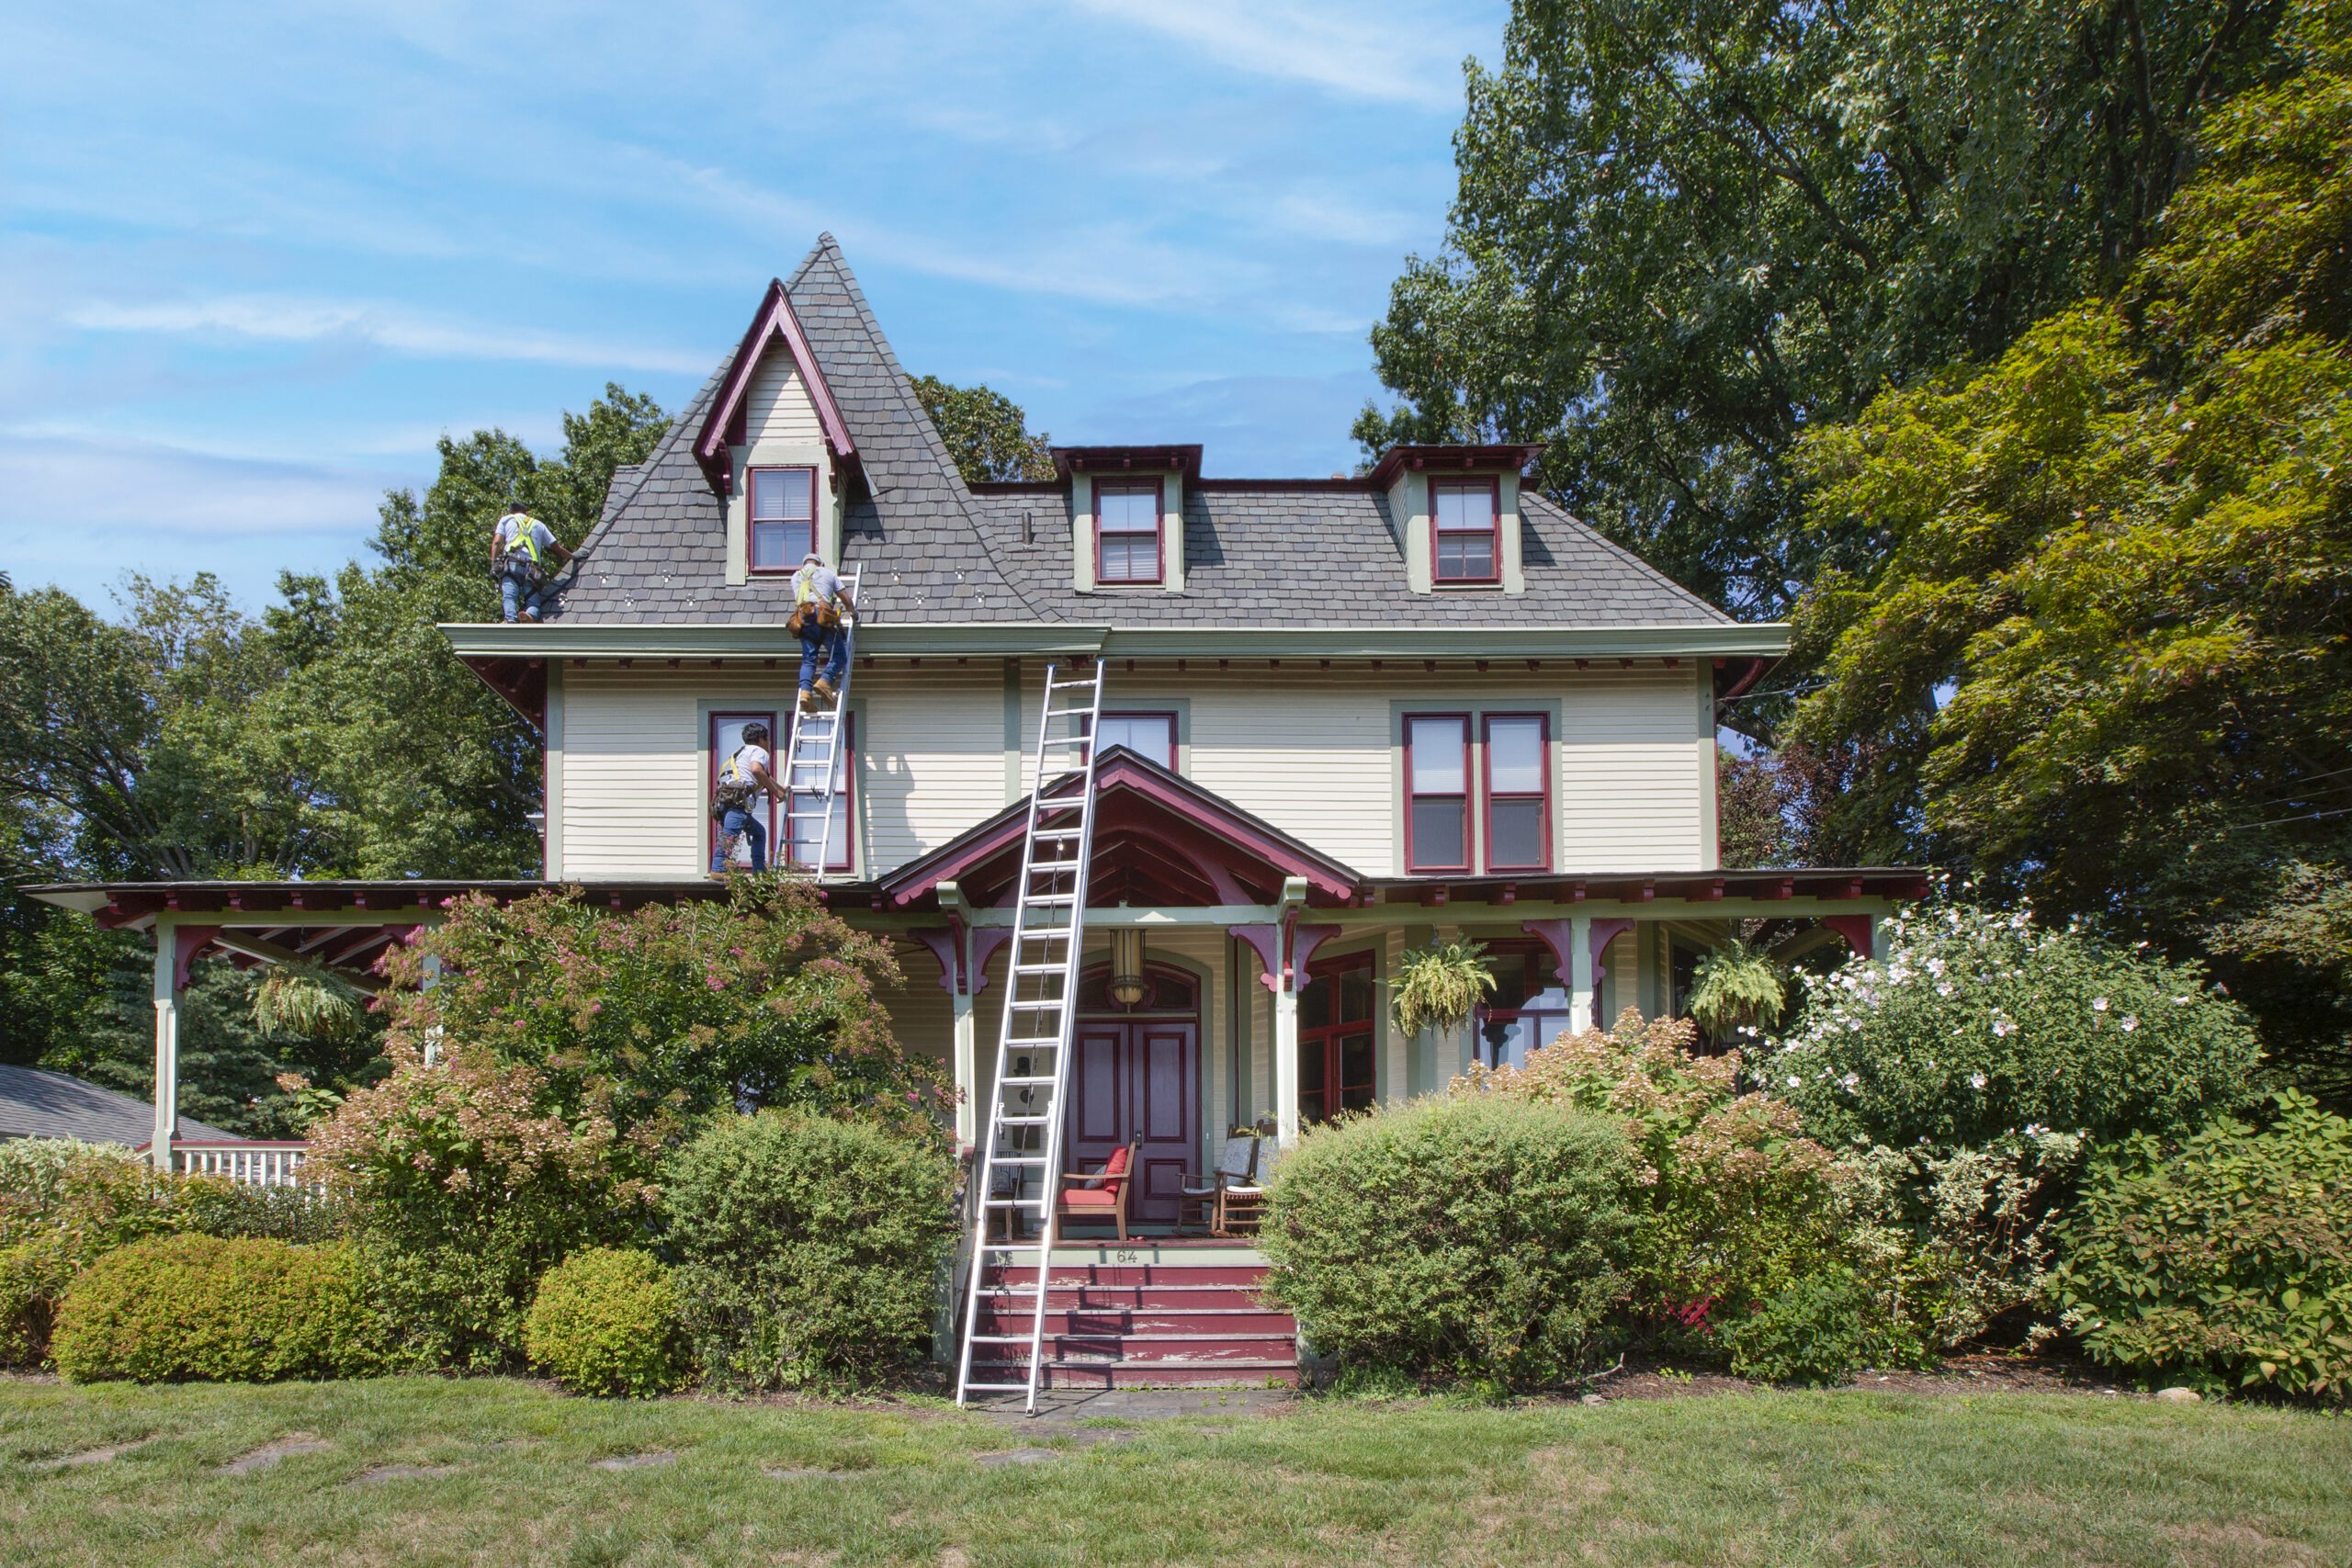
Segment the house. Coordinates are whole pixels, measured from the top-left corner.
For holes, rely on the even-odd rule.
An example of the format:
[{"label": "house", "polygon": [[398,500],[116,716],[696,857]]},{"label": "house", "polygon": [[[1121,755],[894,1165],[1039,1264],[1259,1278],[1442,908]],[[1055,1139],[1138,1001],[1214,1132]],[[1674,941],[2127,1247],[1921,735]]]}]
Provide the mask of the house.
[{"label": "house", "polygon": [[[1785,626],[1735,622],[1522,484],[1536,446],[1398,446],[1354,479],[1211,479],[1200,446],[1165,443],[1057,448],[1051,481],[967,484],[959,476],[831,237],[760,298],[747,328],[644,464],[620,470],[545,624],[447,626],[454,650],[546,736],[545,878],[617,906],[709,895],[711,777],[754,717],[781,738],[796,716],[789,574],[810,548],[860,580],[845,742],[821,893],[833,910],[899,945],[909,981],[888,1000],[903,1042],[952,1062],[965,1146],[982,1132],[1046,671],[1103,672],[1097,829],[1066,1150],[1074,1166],[1140,1144],[1133,1217],[1148,1228],[1173,1224],[1182,1173],[1206,1169],[1227,1129],[1271,1118],[1287,1139],[1305,1122],[1439,1089],[1473,1060],[1512,1061],[1565,1027],[1677,1009],[1691,959],[1743,918],[1813,919],[1864,951],[1894,900],[1923,890],[1906,868],[1721,869],[1716,861],[1716,704],[1748,689],[1787,648]],[[263,962],[294,952],[358,968],[459,885],[168,885],[48,890],[107,920],[158,930],[159,1042],[189,956],[213,943]],[[1379,989],[1408,949],[1459,933],[1488,942],[1503,976],[1490,1010],[1457,1037],[1408,1037],[1392,1026]],[[1129,982],[1110,992],[1114,934]]]},{"label": "house", "polygon": [[[0,1066],[0,1143],[26,1139],[69,1139],[85,1143],[119,1145],[134,1150],[147,1148],[154,1121],[151,1106],[70,1075],[20,1066]],[[179,1136],[190,1142],[224,1145],[246,1141],[192,1120],[179,1122]]]}]

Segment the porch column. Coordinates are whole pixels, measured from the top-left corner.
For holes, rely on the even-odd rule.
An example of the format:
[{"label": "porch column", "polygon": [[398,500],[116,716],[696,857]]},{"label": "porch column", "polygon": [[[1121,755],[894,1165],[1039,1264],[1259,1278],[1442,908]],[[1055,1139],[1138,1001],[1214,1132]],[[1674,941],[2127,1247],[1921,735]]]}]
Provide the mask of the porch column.
[{"label": "porch column", "polygon": [[155,1015],[154,1116],[150,1161],[158,1172],[169,1172],[172,1168],[172,1145],[176,1130],[177,1046],[175,998],[177,962],[177,931],[168,916],[159,915],[155,919],[153,988]]},{"label": "porch column", "polygon": [[1275,1100],[1279,1144],[1285,1150],[1295,1145],[1300,1128],[1297,995],[1289,984],[1278,984],[1273,990]]},{"label": "porch column", "polygon": [[1571,920],[1570,967],[1570,1032],[1581,1033],[1593,1028],[1595,1005],[1594,963],[1591,948],[1591,918],[1587,916],[1574,916]]},{"label": "porch column", "polygon": [[975,1147],[978,1138],[977,1105],[978,1074],[975,998],[967,986],[952,994],[955,1085],[959,1093],[956,1122],[956,1135],[960,1147]]}]

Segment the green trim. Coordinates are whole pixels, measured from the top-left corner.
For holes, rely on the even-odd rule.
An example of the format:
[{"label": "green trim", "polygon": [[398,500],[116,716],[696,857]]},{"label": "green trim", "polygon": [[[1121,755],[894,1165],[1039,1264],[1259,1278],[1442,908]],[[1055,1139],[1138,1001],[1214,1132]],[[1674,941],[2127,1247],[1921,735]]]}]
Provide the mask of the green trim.
[{"label": "green trim", "polygon": [[[1593,628],[1542,628],[1450,625],[1422,627],[1278,627],[1211,625],[1130,628],[1065,623],[886,624],[859,626],[858,653],[891,657],[1010,657],[1051,654],[1099,654],[1107,658],[1540,659],[1779,656],[1789,650],[1790,632],[1786,623],[1637,626]],[[445,624],[440,628],[457,653],[469,657],[690,658],[798,656],[799,644],[778,622],[767,625],[718,624],[548,625]]]}]

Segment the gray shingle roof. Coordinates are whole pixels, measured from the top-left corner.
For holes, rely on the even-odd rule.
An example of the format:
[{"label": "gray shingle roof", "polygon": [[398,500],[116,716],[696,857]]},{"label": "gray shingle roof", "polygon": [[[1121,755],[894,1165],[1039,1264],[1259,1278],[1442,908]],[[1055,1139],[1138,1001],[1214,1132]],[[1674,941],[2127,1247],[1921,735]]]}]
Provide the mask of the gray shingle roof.
[{"label": "gray shingle roof", "polygon": [[[155,1113],[150,1105],[70,1076],[25,1067],[0,1066],[0,1138],[74,1138],[85,1142],[119,1144],[134,1147],[153,1141]],[[236,1136],[184,1117],[177,1122],[179,1140],[205,1142],[242,1142]]]},{"label": "gray shingle roof", "polygon": [[[831,235],[824,235],[785,287],[857,449],[869,491],[845,514],[844,563],[865,567],[862,618],[883,623],[1057,621],[1130,626],[1218,624],[1302,626],[1509,624],[1561,627],[1727,623],[1731,618],[1541,497],[1525,495],[1521,539],[1527,590],[1523,596],[1413,594],[1383,494],[1365,489],[1246,488],[1229,480],[1185,494],[1185,590],[1078,593],[1071,585],[1068,506],[1058,493],[972,495],[961,480]],[[578,569],[558,583],[560,618],[579,623],[780,622],[790,611],[788,586],[775,578],[727,585],[724,506],[692,455],[693,440],[734,360],[731,350],[643,465],[619,469]]]}]

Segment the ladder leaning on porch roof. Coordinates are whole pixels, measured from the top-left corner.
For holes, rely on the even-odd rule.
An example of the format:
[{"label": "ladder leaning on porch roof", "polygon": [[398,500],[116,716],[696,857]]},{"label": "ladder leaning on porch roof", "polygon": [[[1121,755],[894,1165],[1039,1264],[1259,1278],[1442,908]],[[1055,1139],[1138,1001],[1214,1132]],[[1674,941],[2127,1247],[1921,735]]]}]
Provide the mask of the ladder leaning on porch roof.
[{"label": "ladder leaning on porch roof", "polygon": [[[840,743],[854,663],[854,615],[863,568],[842,574],[854,618],[843,629],[844,653],[842,677],[829,710],[795,713],[781,779],[786,787],[785,825],[776,856],[779,870],[804,870],[821,882],[829,864],[834,806],[841,780],[842,753]],[[814,822],[815,854],[803,862],[797,853],[805,841],[803,825]]]},{"label": "ladder leaning on porch roof", "polygon": [[[975,1229],[956,1396],[960,1406],[975,1393],[1023,1392],[1034,1413],[1043,1362],[1043,1337],[1061,1160],[1063,1097],[1068,1085],[1094,818],[1096,750],[1104,669],[1098,658],[1091,679],[1059,681],[1056,665],[1048,664],[1006,978],[1007,987],[987,1127],[976,1169]],[[980,1298],[992,1264],[1027,1255],[1035,1258],[1030,1327],[1026,1335],[979,1335]],[[1020,1345],[1027,1344],[1025,1380],[1019,1383],[974,1382],[975,1344]],[[1016,1239],[1017,1219],[1025,1213],[1035,1219],[1034,1243]],[[1003,1217],[1005,1237],[990,1239],[991,1216]],[[1074,754],[1075,766],[1056,782],[1058,760]]]}]

